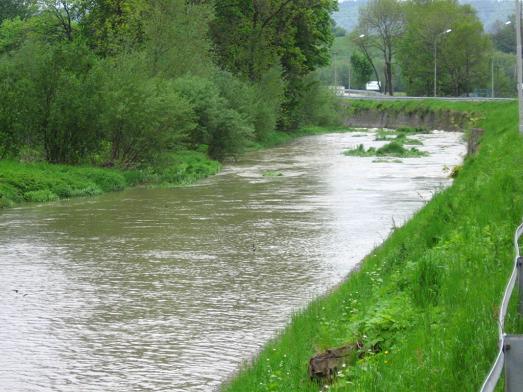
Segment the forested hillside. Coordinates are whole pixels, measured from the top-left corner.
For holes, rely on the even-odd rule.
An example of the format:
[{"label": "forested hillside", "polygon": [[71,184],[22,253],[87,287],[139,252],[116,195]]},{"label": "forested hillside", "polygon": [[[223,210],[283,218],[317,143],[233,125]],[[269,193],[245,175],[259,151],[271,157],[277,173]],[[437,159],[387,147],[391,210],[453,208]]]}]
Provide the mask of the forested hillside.
[{"label": "forested hillside", "polygon": [[334,114],[314,75],[315,69],[329,62],[329,48],[333,40],[330,14],[337,6],[336,0],[320,0],[311,8],[305,0],[263,3],[253,2],[162,0],[2,0],[0,8],[0,159],[108,166],[127,168],[153,164],[165,159],[165,154],[188,149],[201,151],[216,159],[238,154],[250,143],[264,140],[276,129],[292,131],[307,123],[328,123]]}]

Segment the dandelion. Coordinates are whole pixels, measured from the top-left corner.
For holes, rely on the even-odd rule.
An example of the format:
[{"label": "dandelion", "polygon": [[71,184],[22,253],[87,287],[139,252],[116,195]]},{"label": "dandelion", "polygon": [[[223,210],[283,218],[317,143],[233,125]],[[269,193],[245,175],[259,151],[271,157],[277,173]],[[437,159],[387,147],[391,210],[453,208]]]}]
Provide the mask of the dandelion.
[{"label": "dandelion", "polygon": [[385,355],[389,354],[389,351],[385,351],[384,353]]}]

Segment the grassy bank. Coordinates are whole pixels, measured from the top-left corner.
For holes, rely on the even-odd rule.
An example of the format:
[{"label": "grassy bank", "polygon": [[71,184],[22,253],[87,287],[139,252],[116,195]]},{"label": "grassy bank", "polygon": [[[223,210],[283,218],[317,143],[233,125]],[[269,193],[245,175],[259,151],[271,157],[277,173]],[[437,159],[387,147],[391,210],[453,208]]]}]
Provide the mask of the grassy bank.
[{"label": "grassy bank", "polygon": [[42,163],[22,163],[10,161],[0,161],[0,208],[9,207],[22,202],[45,202],[74,197],[97,195],[106,192],[119,191],[131,186],[142,184],[154,184],[168,186],[184,185],[213,174],[219,171],[220,167],[218,162],[210,160],[205,154],[193,151],[182,151],[165,155],[155,167],[151,167],[140,170],[121,170],[105,168],[83,167]]},{"label": "grassy bank", "polygon": [[[307,374],[308,361],[311,356],[327,348],[358,342],[363,344],[359,359],[343,368],[329,390],[346,391],[478,391],[495,356],[497,348],[497,312],[502,292],[512,266],[513,257],[512,234],[523,214],[523,139],[517,132],[517,109],[515,103],[383,102],[355,102],[359,110],[366,106],[395,110],[452,110],[469,112],[473,124],[486,130],[478,154],[466,160],[452,187],[436,195],[431,202],[366,258],[359,269],[330,294],[311,303],[305,310],[295,314],[287,328],[274,340],[269,343],[250,366],[246,366],[232,381],[222,388],[226,391],[319,391],[321,386],[310,381]],[[515,329],[515,318],[508,322]]]}]

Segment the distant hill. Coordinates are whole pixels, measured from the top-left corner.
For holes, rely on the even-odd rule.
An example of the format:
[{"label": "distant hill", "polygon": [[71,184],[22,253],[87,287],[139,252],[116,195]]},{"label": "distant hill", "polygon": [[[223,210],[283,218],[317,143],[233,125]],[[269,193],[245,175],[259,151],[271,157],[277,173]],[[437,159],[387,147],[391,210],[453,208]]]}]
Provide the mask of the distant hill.
[{"label": "distant hill", "polygon": [[[514,1],[510,0],[504,0],[500,1],[492,0],[458,0],[462,4],[470,4],[476,9],[477,13],[485,28],[485,30],[490,31],[493,25],[496,20],[505,21],[512,14],[514,14]],[[334,13],[333,17],[337,24],[347,30],[352,31],[357,24],[359,12],[359,8],[367,4],[367,0],[350,0],[339,3],[339,11]]]}]

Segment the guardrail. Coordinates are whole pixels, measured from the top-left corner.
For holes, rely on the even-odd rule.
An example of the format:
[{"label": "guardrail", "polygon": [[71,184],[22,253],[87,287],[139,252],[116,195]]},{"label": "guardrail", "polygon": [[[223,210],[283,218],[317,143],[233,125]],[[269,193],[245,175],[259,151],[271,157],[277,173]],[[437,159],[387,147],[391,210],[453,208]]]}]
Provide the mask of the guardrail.
[{"label": "guardrail", "polygon": [[518,282],[519,296],[518,311],[523,315],[523,258],[520,254],[519,240],[523,235],[523,224],[517,228],[514,236],[515,256],[514,267],[503,296],[498,320],[499,336],[499,350],[495,361],[481,389],[481,392],[493,392],[499,380],[504,368],[505,372],[505,391],[510,392],[523,391],[523,335],[510,335],[505,333],[504,328],[505,319],[510,299],[517,281]]},{"label": "guardrail", "polygon": [[405,100],[429,100],[452,101],[471,101],[475,102],[492,101],[516,101],[516,98],[502,98],[480,97],[423,97],[401,96],[374,95],[355,95],[348,95],[340,96],[340,98],[351,100]]}]

